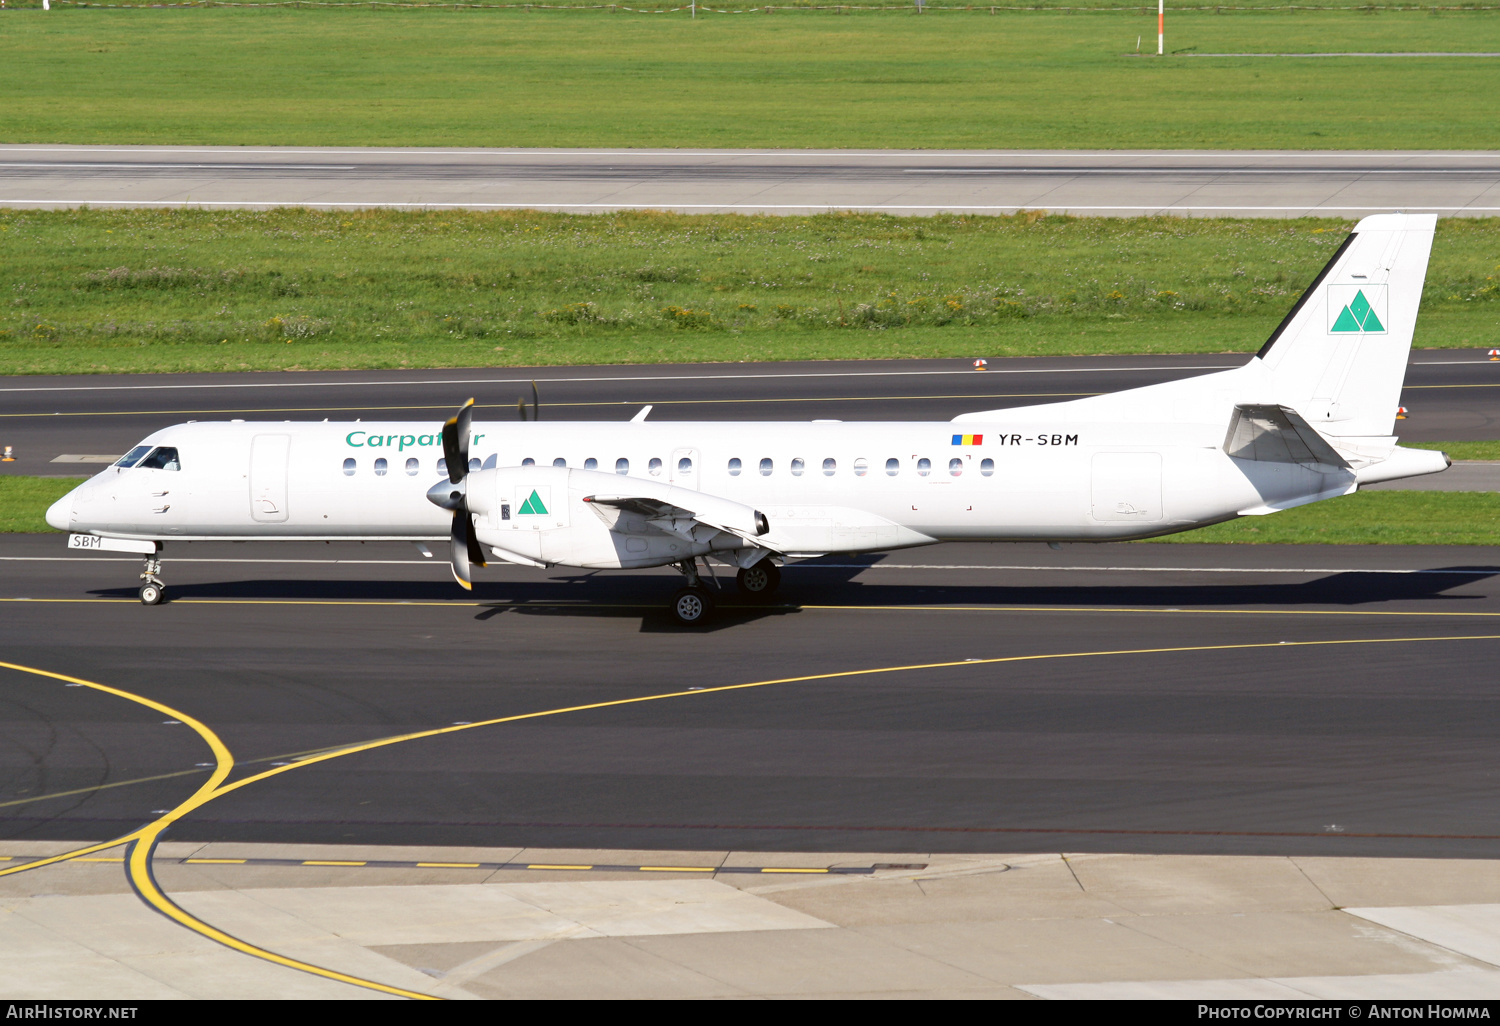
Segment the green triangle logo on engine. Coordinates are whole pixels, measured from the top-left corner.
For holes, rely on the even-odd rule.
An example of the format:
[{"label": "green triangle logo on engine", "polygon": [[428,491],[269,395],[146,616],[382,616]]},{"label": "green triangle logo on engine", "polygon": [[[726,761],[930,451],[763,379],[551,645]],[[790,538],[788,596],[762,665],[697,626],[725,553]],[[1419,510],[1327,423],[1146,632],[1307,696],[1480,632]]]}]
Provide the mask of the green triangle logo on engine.
[{"label": "green triangle logo on engine", "polygon": [[524,502],[518,511],[518,515],[546,515],[548,512],[537,491],[533,490],[530,495]]}]

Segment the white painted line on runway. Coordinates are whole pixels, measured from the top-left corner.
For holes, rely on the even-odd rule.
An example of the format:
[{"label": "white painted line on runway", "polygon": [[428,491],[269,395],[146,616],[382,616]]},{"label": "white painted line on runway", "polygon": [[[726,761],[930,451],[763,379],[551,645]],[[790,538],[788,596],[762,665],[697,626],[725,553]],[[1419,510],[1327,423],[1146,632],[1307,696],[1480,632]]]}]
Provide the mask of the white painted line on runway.
[{"label": "white painted line on runway", "polygon": [[[1088,566],[996,565],[894,564],[843,564],[791,563],[786,569],[858,569],[1039,571],[1084,572],[1131,572],[1251,574],[1362,574],[1487,576],[1500,574],[1500,568],[1424,569],[1322,568],[1310,567],[1282,568]],[[165,557],[163,563],[367,565],[416,565],[447,568],[443,561],[426,560],[279,559],[255,558]],[[0,556],[0,561],[56,561],[137,562],[135,557],[101,557],[90,553],[72,556],[36,557]]]},{"label": "white painted line on runway", "polygon": [[1051,175],[1189,175],[1210,174],[1218,176],[1229,175],[1280,175],[1289,174],[1312,175],[1385,175],[1450,174],[1476,175],[1490,171],[1500,172],[1500,168],[1471,169],[1418,167],[1385,169],[1367,168],[1300,168],[1184,167],[1056,167],[944,168],[901,169],[903,174],[959,175],[1014,174]]},{"label": "white painted line on runway", "polygon": [[219,383],[86,386],[0,387],[0,392],[130,391],[145,390],[228,389],[322,387],[356,387],[371,388],[392,386],[475,385],[547,383],[631,382],[890,377],[961,376],[1012,374],[1088,373],[1093,372],[1211,371],[1232,369],[1242,365],[1244,359],[1233,364],[1203,365],[1006,369],[978,372],[969,367],[929,371],[811,372],[735,374],[627,375],[592,377],[552,377],[429,379],[411,381],[391,380],[223,384]]},{"label": "white painted line on runway", "polygon": [[1354,159],[1373,156],[1389,160],[1406,160],[1426,158],[1459,159],[1494,159],[1494,151],[1360,151],[1152,150],[1062,150],[1040,151],[982,150],[887,150],[705,149],[633,149],[423,148],[307,147],[143,146],[9,144],[0,146],[0,153],[15,152],[223,153],[237,156],[263,154],[316,154],[335,156],[386,154],[410,156],[603,156],[617,158],[675,156],[726,157],[747,156],[782,158],[811,157],[898,157],[906,161],[935,157],[963,157],[979,159],[1030,158],[1076,159],[1090,157],[1115,160],[1124,157],[1155,159],[1170,157],[1197,159],[1228,156],[1237,159]]},{"label": "white painted line on runway", "polygon": [[0,199],[0,206],[73,206],[170,208],[275,209],[287,208],[327,209],[484,210],[488,209],[625,211],[630,210],[690,211],[868,212],[930,211],[942,213],[1003,212],[1043,209],[1055,212],[1088,211],[1178,212],[1210,211],[1311,212],[1321,211],[1392,212],[1399,205],[1404,212],[1500,212],[1500,206],[1450,206],[1407,204],[1364,206],[1329,204],[1260,205],[1197,205],[1189,204],[1107,205],[1056,204],[1041,208],[1039,204],[982,205],[978,204],[744,204],[622,203],[566,203],[544,202],[514,203],[444,203],[281,201],[181,201],[153,200],[131,201],[108,198],[78,199]]},{"label": "white painted line on runway", "polygon": [[115,163],[78,162],[64,163],[24,162],[0,162],[0,168],[44,168],[86,170],[108,169],[219,170],[330,170],[352,171],[357,169],[359,165],[303,165],[270,163],[266,164],[188,163]]},{"label": "white painted line on runway", "polygon": [[1500,568],[1440,570],[1422,569],[1318,568],[1279,568],[1084,566],[1005,565],[869,564],[804,564],[788,564],[788,568],[821,569],[898,569],[1106,572],[1219,573],[1282,574],[1346,574],[1350,573],[1412,575],[1428,574],[1486,576],[1500,574]]}]

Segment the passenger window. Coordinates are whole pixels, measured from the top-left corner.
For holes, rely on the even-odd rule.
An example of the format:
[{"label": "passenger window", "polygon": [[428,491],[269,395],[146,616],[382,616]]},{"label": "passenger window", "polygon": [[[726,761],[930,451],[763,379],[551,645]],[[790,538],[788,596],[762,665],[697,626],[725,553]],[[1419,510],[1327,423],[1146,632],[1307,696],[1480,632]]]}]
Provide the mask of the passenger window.
[{"label": "passenger window", "polygon": [[447,475],[447,462],[445,458],[439,458],[436,465],[436,470],[439,475]]},{"label": "passenger window", "polygon": [[565,458],[559,457],[554,459],[552,465],[555,467],[566,467],[567,463]]},{"label": "passenger window", "polygon": [[626,458],[618,458],[615,464],[615,472],[620,475],[628,475],[630,468],[629,460]]},{"label": "passenger window", "polygon": [[535,458],[528,457],[521,460],[521,466],[526,467],[535,466]]},{"label": "passenger window", "polygon": [[469,459],[468,464],[468,472],[473,473],[478,472],[481,468],[481,462],[477,457]]},{"label": "passenger window", "polygon": [[790,463],[790,471],[793,476],[802,476],[805,469],[805,461],[801,458],[793,458]]},{"label": "passenger window", "polygon": [[730,458],[728,462],[728,472],[730,476],[740,476],[742,465],[740,458]]},{"label": "passenger window", "polygon": [[650,458],[648,465],[648,472],[653,476],[660,476],[664,462],[659,458]]},{"label": "passenger window", "polygon": [[888,458],[885,464],[885,471],[888,476],[896,477],[900,471],[900,463],[898,458]]},{"label": "passenger window", "polygon": [[388,462],[384,457],[375,459],[373,466],[373,470],[376,476],[386,476],[388,469]]},{"label": "passenger window", "polygon": [[867,460],[863,458],[855,459],[853,466],[854,475],[858,477],[863,477],[868,473],[869,465]]},{"label": "passenger window", "polygon": [[824,458],[822,466],[822,471],[825,476],[832,476],[835,474],[837,465],[835,459],[831,458]]},{"label": "passenger window", "polygon": [[352,458],[346,458],[343,462],[343,472],[345,476],[353,476],[356,471],[356,459]]},{"label": "passenger window", "polygon": [[981,461],[980,467],[982,475],[987,477],[993,475],[994,471],[994,460],[990,458],[986,458]]},{"label": "passenger window", "polygon": [[693,465],[692,459],[688,457],[680,457],[678,463],[677,468],[678,474],[691,474]]},{"label": "passenger window", "polygon": [[135,466],[137,462],[151,450],[151,446],[139,445],[132,449],[115,463],[115,467],[129,468]]},{"label": "passenger window", "polygon": [[140,467],[150,469],[159,469],[171,471],[181,470],[177,449],[172,447],[160,447],[139,463]]},{"label": "passenger window", "polygon": [[418,459],[414,457],[406,459],[405,467],[405,471],[408,476],[415,476],[419,473],[420,467],[420,463]]},{"label": "passenger window", "polygon": [[950,475],[956,477],[961,475],[963,471],[963,459],[955,457],[949,460],[949,471]]},{"label": "passenger window", "polygon": [[590,457],[584,461],[584,469],[589,470],[597,470],[598,462],[596,458]]},{"label": "passenger window", "polygon": [[773,472],[774,467],[773,460],[769,458],[762,458],[759,463],[759,473],[763,476],[770,476]]},{"label": "passenger window", "polygon": [[931,469],[931,461],[927,458],[922,458],[917,461],[917,471],[920,476],[929,476]]}]

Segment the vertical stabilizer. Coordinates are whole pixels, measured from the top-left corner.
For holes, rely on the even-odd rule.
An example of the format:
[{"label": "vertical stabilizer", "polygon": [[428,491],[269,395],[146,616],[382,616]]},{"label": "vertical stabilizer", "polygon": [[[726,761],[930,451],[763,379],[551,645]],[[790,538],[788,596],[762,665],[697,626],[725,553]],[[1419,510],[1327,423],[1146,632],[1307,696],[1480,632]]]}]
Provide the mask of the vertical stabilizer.
[{"label": "vertical stabilizer", "polygon": [[1387,436],[1392,434],[1437,219],[1431,214],[1387,214],[1363,218],[1257,355],[1268,373],[1277,402],[1294,410],[1327,436]]}]

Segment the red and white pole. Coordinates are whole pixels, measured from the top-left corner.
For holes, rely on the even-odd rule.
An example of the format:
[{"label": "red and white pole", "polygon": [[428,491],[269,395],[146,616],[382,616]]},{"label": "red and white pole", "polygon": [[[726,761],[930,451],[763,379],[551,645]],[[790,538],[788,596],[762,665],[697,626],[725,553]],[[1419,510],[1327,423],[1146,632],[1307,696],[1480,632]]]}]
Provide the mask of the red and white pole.
[{"label": "red and white pole", "polygon": [[1159,0],[1158,5],[1158,56],[1164,55],[1164,0]]}]

